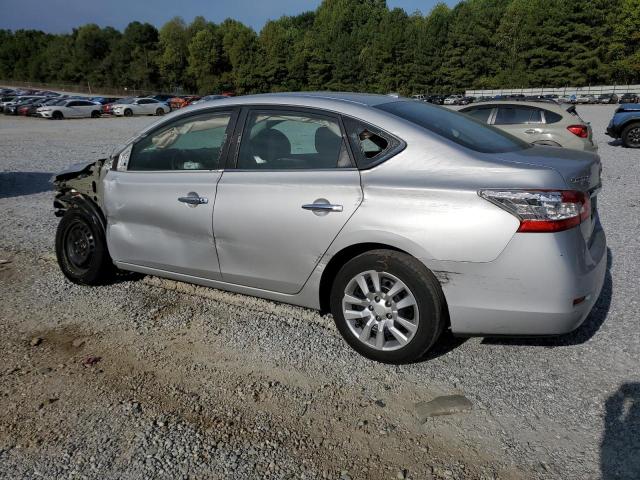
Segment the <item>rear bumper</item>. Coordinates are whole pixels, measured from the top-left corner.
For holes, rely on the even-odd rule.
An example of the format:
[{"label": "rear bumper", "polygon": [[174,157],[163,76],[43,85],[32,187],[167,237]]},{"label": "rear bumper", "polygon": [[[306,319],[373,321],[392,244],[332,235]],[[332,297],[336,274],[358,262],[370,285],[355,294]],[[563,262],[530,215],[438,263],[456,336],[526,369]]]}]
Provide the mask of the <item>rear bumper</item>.
[{"label": "rear bumper", "polygon": [[[588,315],[599,296],[604,283],[607,266],[606,237],[598,221],[588,246],[585,242],[578,228],[563,232],[546,234],[516,234],[505,250],[495,261],[483,264],[473,263],[451,265],[452,271],[436,272],[442,284],[449,308],[452,332],[461,335],[501,335],[518,336],[555,335],[567,333],[579,327]],[[585,298],[575,306],[574,300]]]}]

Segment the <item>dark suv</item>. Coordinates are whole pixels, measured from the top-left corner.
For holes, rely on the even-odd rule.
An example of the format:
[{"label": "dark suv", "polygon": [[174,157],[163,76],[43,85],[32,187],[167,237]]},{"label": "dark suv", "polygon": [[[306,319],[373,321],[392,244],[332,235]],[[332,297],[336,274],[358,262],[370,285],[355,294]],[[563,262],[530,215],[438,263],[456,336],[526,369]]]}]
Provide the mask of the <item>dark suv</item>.
[{"label": "dark suv", "polygon": [[640,148],[640,105],[633,105],[629,104],[618,107],[605,132],[613,138],[620,138],[624,146],[628,148]]},{"label": "dark suv", "polygon": [[635,93],[624,93],[620,98],[619,103],[639,103],[640,101],[640,97]]}]

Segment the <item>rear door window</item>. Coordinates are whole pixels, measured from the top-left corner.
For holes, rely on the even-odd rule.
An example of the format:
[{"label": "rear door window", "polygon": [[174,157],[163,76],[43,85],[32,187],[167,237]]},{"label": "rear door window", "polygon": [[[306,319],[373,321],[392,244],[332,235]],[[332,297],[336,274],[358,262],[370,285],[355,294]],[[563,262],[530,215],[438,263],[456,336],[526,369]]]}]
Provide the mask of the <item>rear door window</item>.
[{"label": "rear door window", "polygon": [[374,126],[358,120],[348,117],[344,117],[343,119],[348,135],[351,148],[355,156],[359,168],[364,169],[369,168],[386,160],[400,151],[404,148],[404,143],[390,134]]},{"label": "rear door window", "polygon": [[542,121],[540,109],[533,108],[510,106],[499,106],[497,110],[496,116],[494,121],[494,125],[507,125],[518,124],[541,123]]}]

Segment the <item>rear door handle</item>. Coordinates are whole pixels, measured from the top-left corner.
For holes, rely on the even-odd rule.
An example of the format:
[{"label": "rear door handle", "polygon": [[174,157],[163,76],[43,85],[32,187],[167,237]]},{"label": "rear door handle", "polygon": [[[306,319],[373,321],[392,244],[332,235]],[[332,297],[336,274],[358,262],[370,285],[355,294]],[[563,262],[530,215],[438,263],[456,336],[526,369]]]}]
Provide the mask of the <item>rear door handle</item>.
[{"label": "rear door handle", "polygon": [[343,212],[343,206],[334,204],[324,203],[314,203],[312,204],[308,204],[302,205],[302,209],[309,210],[316,212]]},{"label": "rear door handle", "polygon": [[178,198],[178,201],[186,204],[193,207],[203,204],[208,204],[208,198],[204,197],[200,197],[197,193],[193,192],[189,192],[188,196]]},{"label": "rear door handle", "polygon": [[535,134],[540,132],[536,129],[528,129],[523,132],[526,134]]}]

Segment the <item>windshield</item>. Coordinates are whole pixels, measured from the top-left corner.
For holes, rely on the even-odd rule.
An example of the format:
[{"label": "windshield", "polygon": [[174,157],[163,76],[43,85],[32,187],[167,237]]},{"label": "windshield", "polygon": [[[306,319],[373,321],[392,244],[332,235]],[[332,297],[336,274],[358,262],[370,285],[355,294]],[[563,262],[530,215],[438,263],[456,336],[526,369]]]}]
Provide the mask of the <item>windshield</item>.
[{"label": "windshield", "polygon": [[415,124],[447,139],[472,150],[485,153],[497,153],[513,151],[529,148],[529,144],[495,128],[487,125],[477,120],[465,115],[445,108],[416,101],[406,100],[378,105],[376,108],[388,112]]}]

